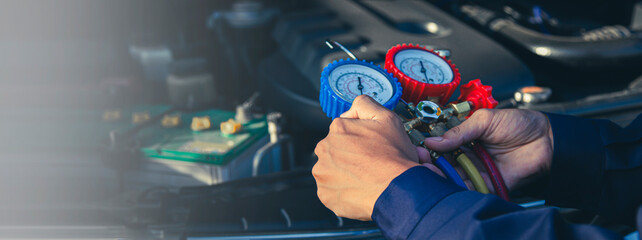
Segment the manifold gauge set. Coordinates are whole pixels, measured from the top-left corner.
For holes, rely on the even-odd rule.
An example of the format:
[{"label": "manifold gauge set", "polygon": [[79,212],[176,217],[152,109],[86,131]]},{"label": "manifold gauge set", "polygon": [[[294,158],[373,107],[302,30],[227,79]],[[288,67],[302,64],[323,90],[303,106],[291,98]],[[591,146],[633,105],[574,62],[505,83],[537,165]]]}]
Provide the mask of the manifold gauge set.
[{"label": "manifold gauge set", "polygon": [[[383,68],[365,60],[358,60],[356,56],[336,41],[327,40],[326,44],[331,48],[337,47],[344,51],[351,59],[335,61],[325,67],[321,74],[319,99],[322,109],[328,117],[335,119],[350,108],[353,100],[360,95],[368,95],[382,105],[398,114],[404,123],[404,128],[414,145],[424,147],[424,138],[444,135],[447,130],[460,124],[475,111],[482,108],[494,108],[498,103],[492,96],[492,87],[483,85],[479,79],[470,81],[460,87],[460,96],[454,101],[448,102],[461,82],[461,75],[455,65],[436,51],[420,45],[400,44],[388,50]],[[490,193],[488,186],[492,186],[498,196],[509,200],[508,192],[501,175],[487,151],[480,143],[472,142],[465,146],[472,150],[484,166],[484,170],[489,176],[490,184],[486,184],[479,171],[468,156],[461,149],[446,153],[436,152],[429,149],[432,161],[444,174],[449,179],[461,187],[483,193]],[[472,184],[468,187],[462,179],[469,179]]]}]

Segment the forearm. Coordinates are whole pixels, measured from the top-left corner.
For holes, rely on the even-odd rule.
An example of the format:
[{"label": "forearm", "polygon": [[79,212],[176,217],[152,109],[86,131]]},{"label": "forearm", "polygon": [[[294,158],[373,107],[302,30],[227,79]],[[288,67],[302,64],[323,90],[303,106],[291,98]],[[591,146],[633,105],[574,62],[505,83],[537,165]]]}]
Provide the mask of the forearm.
[{"label": "forearm", "polygon": [[376,202],[373,214],[373,220],[378,224],[386,238],[393,239],[425,239],[429,238],[440,239],[544,239],[567,238],[583,239],[589,236],[593,239],[617,239],[618,236],[606,230],[591,226],[581,225],[571,225],[562,220],[556,210],[551,208],[532,210],[525,210],[519,206],[505,201],[493,195],[485,195],[471,191],[466,191],[447,181],[425,168],[419,167],[414,167],[405,172],[394,180]]}]

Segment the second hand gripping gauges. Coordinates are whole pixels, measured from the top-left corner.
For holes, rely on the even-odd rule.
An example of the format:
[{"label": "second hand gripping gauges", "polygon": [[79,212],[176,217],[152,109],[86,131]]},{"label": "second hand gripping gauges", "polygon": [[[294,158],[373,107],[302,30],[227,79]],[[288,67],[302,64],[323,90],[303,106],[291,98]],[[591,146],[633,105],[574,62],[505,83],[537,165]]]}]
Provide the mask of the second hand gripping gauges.
[{"label": "second hand gripping gauges", "polygon": [[[408,44],[401,44],[391,48],[387,53],[385,63],[385,68],[393,73],[395,77],[399,78],[404,90],[402,98],[408,102],[417,104],[417,113],[421,112],[423,104],[427,99],[442,106],[446,105],[449,99],[460,83],[461,79],[459,71],[451,61],[444,58],[434,51],[418,45]],[[474,80],[461,87],[461,94],[456,102],[448,104],[442,116],[428,124],[428,131],[431,136],[440,136],[449,128],[453,128],[460,124],[463,118],[468,116],[480,108],[494,108],[498,102],[491,97],[492,88],[481,84],[480,80]],[[490,177],[493,186],[500,197],[509,200],[506,187],[499,171],[488,154],[479,143],[471,143],[476,154],[482,161],[486,170]],[[487,194],[488,190],[481,176],[470,160],[462,151],[454,151],[454,157],[469,177],[477,191]],[[445,172],[451,172],[451,166],[440,158],[440,154],[429,150],[436,164]],[[461,183],[458,175],[451,174],[447,176],[457,183]],[[415,133],[415,139],[420,139]],[[423,147],[423,141],[419,144]]]}]

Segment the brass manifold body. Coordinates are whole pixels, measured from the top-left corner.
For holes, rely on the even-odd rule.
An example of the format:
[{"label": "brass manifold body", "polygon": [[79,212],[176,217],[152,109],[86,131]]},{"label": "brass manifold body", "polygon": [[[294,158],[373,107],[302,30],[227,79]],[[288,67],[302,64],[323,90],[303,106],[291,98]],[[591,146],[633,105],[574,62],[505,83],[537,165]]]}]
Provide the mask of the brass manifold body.
[{"label": "brass manifold body", "polygon": [[404,129],[409,136],[413,144],[417,146],[423,145],[425,137],[423,133],[428,133],[431,137],[441,136],[449,129],[461,124],[469,114],[471,110],[471,104],[467,101],[448,104],[445,109],[442,110],[438,104],[428,100],[419,102],[415,107],[412,103],[406,105],[406,110],[414,117],[404,121]]},{"label": "brass manifold body", "polygon": [[[471,111],[471,103],[467,101],[449,104],[442,110],[440,106],[434,102],[426,100],[419,102],[415,107],[411,104],[406,104],[406,110],[414,117],[404,121],[404,128],[414,146],[425,147],[429,152],[432,159],[437,159],[444,155],[427,148],[424,144],[425,137],[423,133],[427,133],[432,137],[443,136],[447,130],[455,127],[462,123]],[[459,149],[451,152],[453,157],[459,164],[468,176],[477,191],[485,194],[490,192],[487,187],[479,172],[468,157]]]}]

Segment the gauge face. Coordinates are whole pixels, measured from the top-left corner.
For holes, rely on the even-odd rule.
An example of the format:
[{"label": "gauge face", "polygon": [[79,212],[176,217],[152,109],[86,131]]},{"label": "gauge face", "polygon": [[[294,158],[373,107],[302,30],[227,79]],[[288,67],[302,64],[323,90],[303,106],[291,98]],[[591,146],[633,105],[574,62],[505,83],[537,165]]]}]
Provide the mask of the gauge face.
[{"label": "gauge face", "polygon": [[412,49],[406,49],[408,50],[403,50],[397,53],[394,58],[394,62],[398,69],[402,71],[404,74],[413,79],[424,83],[435,84],[449,84],[453,79],[453,71],[448,63],[440,57],[427,51]]},{"label": "gauge face", "polygon": [[331,72],[328,77],[329,84],[334,92],[345,101],[352,102],[357,96],[365,94],[371,97],[381,104],[388,102],[394,96],[394,90],[392,84],[384,74],[373,68],[357,64],[346,64],[338,67]]}]

